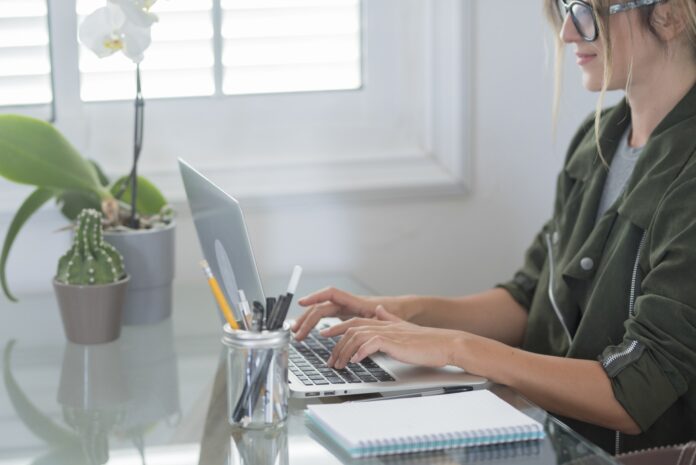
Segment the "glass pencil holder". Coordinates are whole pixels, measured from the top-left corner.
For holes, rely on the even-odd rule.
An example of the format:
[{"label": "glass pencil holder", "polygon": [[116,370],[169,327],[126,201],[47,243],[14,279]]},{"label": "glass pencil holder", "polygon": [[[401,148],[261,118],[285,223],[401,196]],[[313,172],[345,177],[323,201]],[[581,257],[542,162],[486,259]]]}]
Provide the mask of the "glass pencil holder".
[{"label": "glass pencil holder", "polygon": [[252,429],[258,429],[278,426],[287,419],[289,390],[288,381],[288,352],[290,337],[289,325],[285,325],[279,330],[258,332],[239,330],[232,330],[226,323],[222,340],[227,349],[227,376],[228,420],[231,425]]}]

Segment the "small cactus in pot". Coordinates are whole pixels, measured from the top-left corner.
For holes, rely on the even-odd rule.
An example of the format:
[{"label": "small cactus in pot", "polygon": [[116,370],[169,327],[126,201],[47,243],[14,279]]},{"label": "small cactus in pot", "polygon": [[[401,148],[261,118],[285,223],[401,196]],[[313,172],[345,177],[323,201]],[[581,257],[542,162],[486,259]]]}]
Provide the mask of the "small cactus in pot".
[{"label": "small cactus in pot", "polygon": [[78,216],[73,244],[66,254],[59,259],[57,274],[53,283],[61,313],[66,336],[70,341],[80,344],[93,344],[109,342],[118,338],[120,334],[123,306],[129,277],[124,270],[123,258],[113,246],[103,240],[102,231],[102,214],[93,209],[85,209]]},{"label": "small cactus in pot", "polygon": [[89,285],[115,283],[125,277],[123,258],[112,245],[103,240],[102,227],[101,222],[102,214],[93,209],[85,209],[78,215],[74,241],[70,250],[60,258],[57,273],[56,280],[63,283],[77,285]]}]

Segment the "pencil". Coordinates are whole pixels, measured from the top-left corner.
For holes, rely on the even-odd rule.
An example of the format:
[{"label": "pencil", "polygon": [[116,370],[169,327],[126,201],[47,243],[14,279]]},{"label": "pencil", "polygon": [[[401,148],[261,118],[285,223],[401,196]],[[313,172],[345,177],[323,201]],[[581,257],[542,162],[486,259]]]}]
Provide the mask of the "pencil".
[{"label": "pencil", "polygon": [[217,303],[222,313],[232,329],[236,330],[240,329],[233,315],[232,311],[223,294],[218,283],[213,274],[206,260],[202,260],[200,264],[208,280],[211,289]]}]

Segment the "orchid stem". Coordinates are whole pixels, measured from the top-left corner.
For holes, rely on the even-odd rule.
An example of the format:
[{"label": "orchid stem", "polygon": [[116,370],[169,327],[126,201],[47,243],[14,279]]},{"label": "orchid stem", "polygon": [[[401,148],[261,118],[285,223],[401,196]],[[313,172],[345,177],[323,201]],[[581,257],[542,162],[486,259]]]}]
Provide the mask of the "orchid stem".
[{"label": "orchid stem", "polygon": [[144,105],[144,100],[141,89],[140,68],[138,63],[136,66],[136,87],[135,110],[135,123],[134,146],[133,163],[130,175],[131,195],[131,215],[128,222],[130,227],[137,229],[139,228],[139,221],[136,208],[137,202],[137,166],[143,142]]}]

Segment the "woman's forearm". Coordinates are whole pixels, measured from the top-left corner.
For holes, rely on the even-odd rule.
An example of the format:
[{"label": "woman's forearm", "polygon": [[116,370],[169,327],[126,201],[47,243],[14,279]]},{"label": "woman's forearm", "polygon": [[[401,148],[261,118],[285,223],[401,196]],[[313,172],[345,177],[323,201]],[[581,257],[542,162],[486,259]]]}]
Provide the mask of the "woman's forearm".
[{"label": "woman's forearm", "polygon": [[456,339],[452,353],[452,364],[463,367],[468,371],[485,377],[492,381],[510,386],[544,409],[554,413],[631,434],[640,434],[640,428],[616,399],[608,377],[598,361],[574,359],[535,354],[511,347],[492,340],[464,333]]},{"label": "woman's forearm", "polygon": [[469,296],[458,298],[447,298],[420,296],[405,296],[392,302],[401,308],[397,315],[413,323],[430,327],[461,330],[499,341],[512,346],[519,346],[522,341],[527,321],[527,311],[514,300],[505,289],[493,289]]}]

